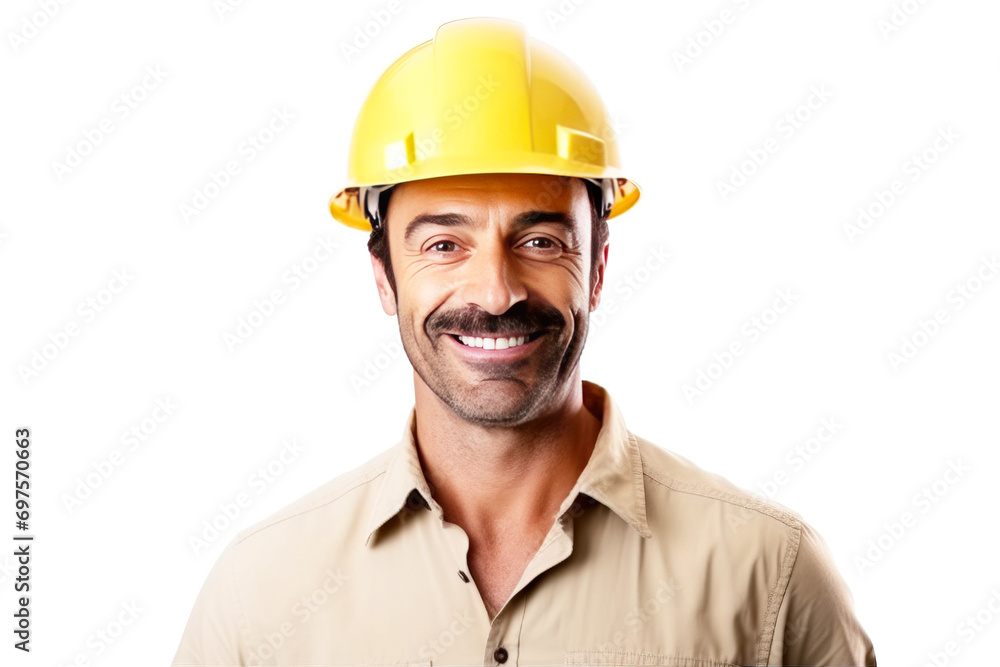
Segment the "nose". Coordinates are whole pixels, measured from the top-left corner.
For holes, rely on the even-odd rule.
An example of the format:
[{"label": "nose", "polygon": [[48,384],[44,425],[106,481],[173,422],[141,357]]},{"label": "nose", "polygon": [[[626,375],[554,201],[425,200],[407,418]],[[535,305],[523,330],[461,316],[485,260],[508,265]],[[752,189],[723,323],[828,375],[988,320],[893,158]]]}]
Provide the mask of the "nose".
[{"label": "nose", "polygon": [[504,242],[498,240],[485,244],[480,244],[463,268],[464,273],[462,284],[461,296],[466,303],[474,304],[494,315],[501,315],[516,303],[526,299],[527,293],[517,262]]}]

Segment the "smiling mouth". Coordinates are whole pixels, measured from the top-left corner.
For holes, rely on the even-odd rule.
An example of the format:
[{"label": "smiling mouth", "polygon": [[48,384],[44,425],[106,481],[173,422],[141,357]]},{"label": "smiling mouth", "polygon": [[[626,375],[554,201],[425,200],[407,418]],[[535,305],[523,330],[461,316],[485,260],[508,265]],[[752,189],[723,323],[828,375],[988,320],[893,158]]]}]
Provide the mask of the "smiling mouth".
[{"label": "smiling mouth", "polygon": [[471,347],[477,347],[485,349],[505,349],[519,346],[535,340],[545,332],[540,331],[529,334],[505,337],[490,337],[470,336],[455,334],[447,334],[464,345]]}]

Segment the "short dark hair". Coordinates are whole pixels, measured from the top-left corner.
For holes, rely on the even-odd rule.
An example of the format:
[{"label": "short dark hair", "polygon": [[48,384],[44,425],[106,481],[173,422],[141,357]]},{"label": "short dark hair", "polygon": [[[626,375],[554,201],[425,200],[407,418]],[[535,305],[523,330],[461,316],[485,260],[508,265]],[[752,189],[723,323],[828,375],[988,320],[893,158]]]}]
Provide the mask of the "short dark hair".
[{"label": "short dark hair", "polygon": [[[601,215],[603,196],[601,189],[591,181],[583,180],[587,188],[591,211],[591,285],[593,285],[597,275],[597,266],[604,244],[608,241],[609,233],[606,215]],[[368,249],[375,258],[380,261],[385,270],[387,278],[395,296],[397,292],[391,261],[387,237],[385,231],[386,227],[384,223],[371,231],[368,243]],[[380,217],[385,222],[389,199],[394,188],[381,192],[379,203]]]}]

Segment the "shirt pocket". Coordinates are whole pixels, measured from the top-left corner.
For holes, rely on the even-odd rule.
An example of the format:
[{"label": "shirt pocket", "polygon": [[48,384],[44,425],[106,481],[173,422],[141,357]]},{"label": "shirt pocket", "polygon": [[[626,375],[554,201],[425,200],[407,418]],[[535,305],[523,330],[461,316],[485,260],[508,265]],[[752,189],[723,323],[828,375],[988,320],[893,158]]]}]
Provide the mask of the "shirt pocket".
[{"label": "shirt pocket", "polygon": [[594,650],[566,651],[563,665],[605,667],[630,667],[634,666],[679,667],[741,667],[733,663],[692,657],[622,650],[598,651]]}]

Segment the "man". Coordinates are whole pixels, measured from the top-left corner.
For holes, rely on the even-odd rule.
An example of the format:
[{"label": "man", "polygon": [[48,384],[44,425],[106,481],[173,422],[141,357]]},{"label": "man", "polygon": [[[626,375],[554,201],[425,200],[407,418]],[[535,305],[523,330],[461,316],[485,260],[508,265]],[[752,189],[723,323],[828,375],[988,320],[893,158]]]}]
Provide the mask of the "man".
[{"label": "man", "polygon": [[371,231],[369,246],[379,298],[386,313],[397,317],[404,349],[414,369],[415,404],[399,444],[238,535],[226,548],[202,588],[173,665],[624,665],[876,665],[872,644],[853,613],[851,597],[820,536],[794,512],[754,496],[631,433],[607,390],[581,379],[579,364],[591,313],[600,303],[608,252],[606,220],[633,206],[640,192],[622,173],[602,103],[586,77],[553,49],[526,37],[521,24],[497,19],[468,19],[441,25],[434,39],[410,51],[384,73],[360,112],[351,149],[351,184],[331,200],[331,212],[343,223]]}]

